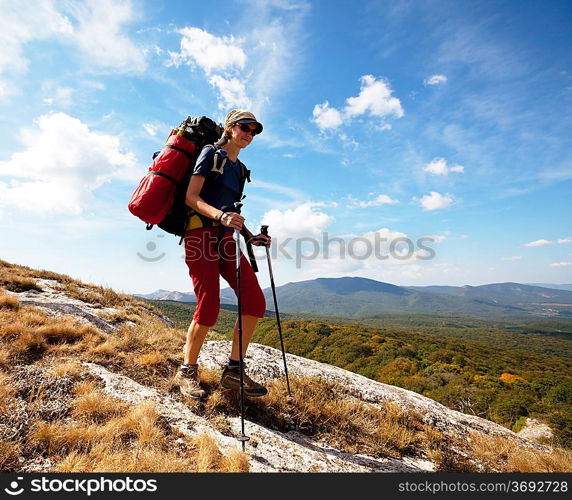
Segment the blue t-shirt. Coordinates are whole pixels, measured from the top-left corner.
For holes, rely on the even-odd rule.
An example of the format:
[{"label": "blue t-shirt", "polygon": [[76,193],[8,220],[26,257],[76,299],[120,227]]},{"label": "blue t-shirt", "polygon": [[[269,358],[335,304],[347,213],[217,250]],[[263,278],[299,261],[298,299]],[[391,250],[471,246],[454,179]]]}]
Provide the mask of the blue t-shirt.
[{"label": "blue t-shirt", "polygon": [[[205,182],[201,190],[200,195],[205,202],[214,207],[220,209],[224,206],[232,207],[236,201],[240,201],[241,196],[242,172],[243,166],[239,159],[234,163],[227,156],[222,175],[212,172],[214,155],[216,150],[215,146],[211,145],[207,145],[202,150],[196,162],[192,175],[201,175],[205,177]],[[220,154],[226,156],[226,151],[219,148]]]}]

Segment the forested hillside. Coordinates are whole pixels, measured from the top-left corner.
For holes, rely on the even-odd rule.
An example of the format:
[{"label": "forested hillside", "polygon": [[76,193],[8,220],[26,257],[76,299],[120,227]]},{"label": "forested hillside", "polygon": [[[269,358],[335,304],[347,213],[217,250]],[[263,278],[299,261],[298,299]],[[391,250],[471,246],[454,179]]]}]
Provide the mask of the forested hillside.
[{"label": "forested hillside", "polygon": [[[572,441],[572,362],[569,325],[552,322],[509,322],[423,316],[390,316],[369,321],[367,327],[361,321],[336,318],[319,320],[310,318],[292,319],[292,315],[284,315],[283,330],[287,352],[341,367],[378,381],[413,390],[460,411],[486,418],[518,431],[526,417],[533,416],[550,424],[560,445],[571,447]],[[155,305],[184,327],[190,320],[195,306],[171,302],[153,301]],[[280,348],[275,319],[265,318],[259,322],[253,341]],[[233,310],[222,309],[215,331],[229,339],[236,315]]]}]

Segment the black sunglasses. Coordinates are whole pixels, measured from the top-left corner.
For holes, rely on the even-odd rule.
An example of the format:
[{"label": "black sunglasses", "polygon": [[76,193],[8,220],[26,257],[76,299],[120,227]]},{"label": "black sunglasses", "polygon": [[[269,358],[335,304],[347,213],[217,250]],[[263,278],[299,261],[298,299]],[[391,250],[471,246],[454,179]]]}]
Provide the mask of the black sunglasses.
[{"label": "black sunglasses", "polygon": [[250,132],[252,136],[256,136],[258,132],[257,132],[256,128],[252,130],[248,124],[240,123],[236,124],[240,127],[241,131],[246,132]]}]

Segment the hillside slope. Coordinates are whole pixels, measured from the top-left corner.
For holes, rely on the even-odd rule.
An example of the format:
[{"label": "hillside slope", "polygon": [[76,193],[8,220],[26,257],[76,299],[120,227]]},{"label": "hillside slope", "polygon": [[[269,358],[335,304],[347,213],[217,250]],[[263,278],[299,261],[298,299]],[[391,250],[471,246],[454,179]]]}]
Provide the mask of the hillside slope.
[{"label": "hillside slope", "polygon": [[38,271],[0,261],[0,470],[5,471],[343,471],[570,471],[571,453],[525,440],[503,427],[483,419],[460,414],[418,394],[376,382],[338,368],[289,355],[294,399],[286,398],[278,350],[253,344],[249,354],[252,375],[268,381],[269,396],[246,402],[247,433],[252,437],[244,455],[236,440],[238,409],[236,394],[218,389],[220,369],[228,353],[228,344],[218,341],[207,342],[201,354],[202,378],[210,397],[203,403],[185,400],[173,385],[173,375],[180,361],[185,332],[172,327],[170,321],[147,303],[46,271]]}]

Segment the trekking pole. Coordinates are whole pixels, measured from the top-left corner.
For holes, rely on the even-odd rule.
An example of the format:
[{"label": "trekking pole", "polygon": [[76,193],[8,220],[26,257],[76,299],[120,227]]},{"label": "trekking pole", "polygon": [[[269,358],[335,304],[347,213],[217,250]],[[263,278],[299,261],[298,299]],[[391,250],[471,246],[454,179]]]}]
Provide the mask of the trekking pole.
[{"label": "trekking pole", "polygon": [[[288,397],[291,398],[293,397],[290,389],[290,386],[286,358],[284,345],[280,319],[277,301],[275,286],[269,250],[268,246],[266,246],[266,252],[272,289],[275,309],[277,323],[283,359],[287,386]],[[261,225],[261,234],[268,236],[268,225]]]},{"label": "trekking pole", "polygon": [[[250,438],[245,435],[244,410],[244,369],[243,352],[242,333],[241,300],[240,262],[241,258],[240,243],[240,230],[236,229],[234,231],[234,237],[236,245],[236,266],[237,288],[238,310],[238,316],[237,320],[238,324],[239,350],[240,389],[240,405],[241,427],[241,435],[237,438],[242,444],[242,450],[245,451],[245,444]],[[236,213],[239,213],[243,203],[238,202],[234,202],[234,208]]]}]

